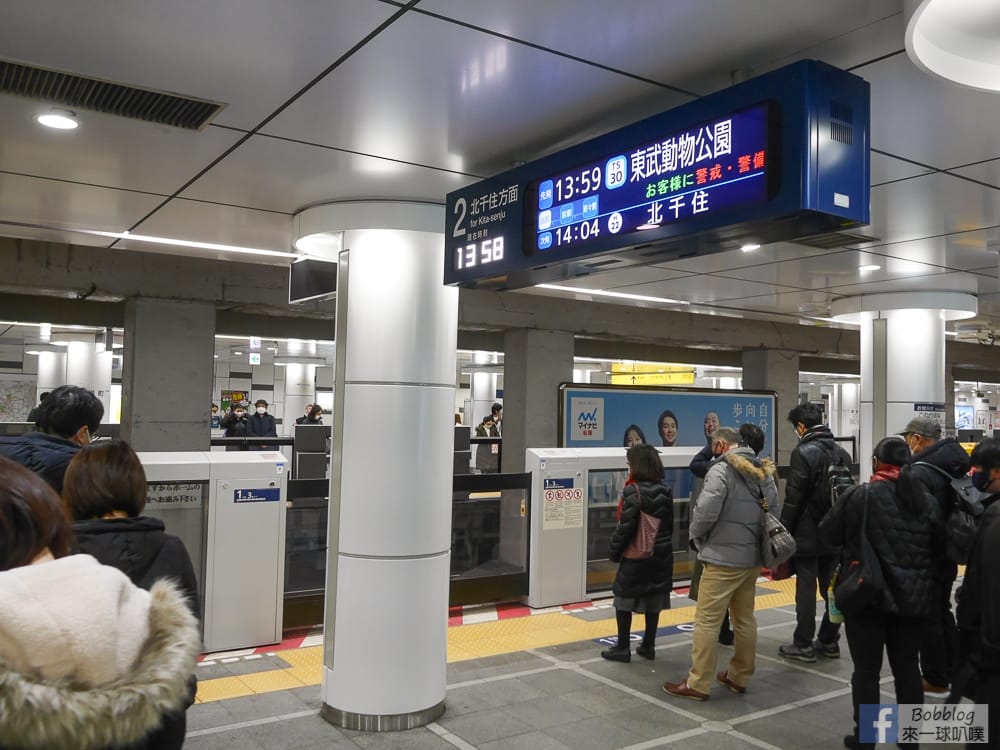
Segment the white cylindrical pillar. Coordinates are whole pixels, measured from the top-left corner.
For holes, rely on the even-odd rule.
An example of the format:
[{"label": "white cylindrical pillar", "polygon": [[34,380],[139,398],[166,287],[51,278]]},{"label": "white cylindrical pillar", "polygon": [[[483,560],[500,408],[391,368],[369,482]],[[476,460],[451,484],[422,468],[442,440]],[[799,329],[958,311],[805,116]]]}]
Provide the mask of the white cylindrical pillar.
[{"label": "white cylindrical pillar", "polygon": [[833,307],[835,318],[860,322],[861,368],[859,460],[864,479],[870,472],[870,457],[875,444],[885,436],[900,433],[911,419],[917,415],[937,419],[945,427],[945,321],[975,316],[978,309],[976,297],[960,292],[900,292],[876,294],[838,300]]},{"label": "white cylindrical pillar", "polygon": [[111,414],[111,385],[112,351],[98,352],[93,341],[71,341],[67,347],[66,364],[66,383],[91,390],[103,404],[106,416]]},{"label": "white cylindrical pillar", "polygon": [[417,204],[351,203],[310,208],[300,216],[299,226],[324,227],[313,231],[345,230],[338,274],[335,403],[328,542],[322,716],[339,726],[370,731],[403,729],[430,723],[444,712],[450,552],[454,390],[459,290],[443,286],[443,207]]},{"label": "white cylindrical pillar", "polygon": [[38,366],[36,402],[41,393],[50,391],[59,386],[67,384],[66,371],[66,356],[65,352],[41,351],[38,355]]},{"label": "white cylindrical pillar", "polygon": [[296,419],[303,415],[307,404],[315,404],[315,382],[316,364],[290,363],[285,366],[284,418],[283,416],[284,433],[289,435],[293,433]]}]

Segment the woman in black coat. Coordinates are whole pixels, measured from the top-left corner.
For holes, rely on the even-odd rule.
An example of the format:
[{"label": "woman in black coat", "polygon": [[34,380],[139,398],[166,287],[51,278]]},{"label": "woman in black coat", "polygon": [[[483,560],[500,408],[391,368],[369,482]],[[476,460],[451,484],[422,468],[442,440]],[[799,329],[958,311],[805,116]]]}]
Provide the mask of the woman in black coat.
[{"label": "woman in black coat", "polygon": [[[645,633],[636,654],[648,659],[654,659],[654,646],[660,610],[670,607],[670,592],[672,588],[672,565],[673,503],[670,489],[663,484],[664,468],[657,450],[647,443],[630,447],[626,454],[630,475],[623,492],[622,508],[618,524],[610,540],[609,558],[620,563],[613,586],[618,634],[617,645],[600,653],[602,657],[611,661],[630,662],[630,632],[633,612],[642,612],[645,617]],[[629,547],[639,531],[642,512],[659,520],[652,556],[639,559],[629,556]]]},{"label": "woman in black coat", "polygon": [[924,698],[918,656],[923,622],[934,610],[933,562],[940,554],[943,541],[939,506],[911,473],[909,449],[901,437],[891,436],[879,442],[873,452],[873,473],[869,483],[846,490],[819,525],[820,537],[827,543],[842,548],[840,572],[846,571],[851,561],[861,560],[861,530],[866,511],[866,534],[882,572],[885,584],[882,594],[862,610],[844,613],[845,628],[854,668],[851,681],[855,731],[844,738],[844,746],[850,748],[875,748],[874,744],[862,744],[858,738],[859,705],[880,703],[879,686],[883,650],[887,653],[895,684],[896,704],[922,704]]},{"label": "woman in black coat", "polygon": [[[179,538],[166,532],[162,520],[141,515],[146,503],[147,484],[145,474],[137,454],[125,441],[113,440],[93,444],[81,450],[70,463],[65,476],[62,498],[64,507],[71,520],[77,551],[95,557],[99,562],[120,569],[138,587],[149,590],[159,579],[170,579],[178,586],[195,618],[199,616],[197,581],[190,556]],[[181,748],[185,736],[186,722],[184,711],[166,716],[159,731],[148,739],[147,748]],[[195,701],[196,679],[192,673],[189,684],[189,705]]]}]

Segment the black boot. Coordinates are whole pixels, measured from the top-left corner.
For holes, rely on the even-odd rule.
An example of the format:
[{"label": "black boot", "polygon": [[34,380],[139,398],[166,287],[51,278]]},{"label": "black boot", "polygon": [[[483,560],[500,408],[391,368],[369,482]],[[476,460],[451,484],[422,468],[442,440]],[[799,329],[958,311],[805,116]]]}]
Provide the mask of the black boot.
[{"label": "black boot", "polygon": [[616,617],[618,632],[618,638],[615,646],[601,652],[601,656],[607,660],[629,663],[631,658],[630,643],[630,633],[632,617],[632,611],[616,610]]},{"label": "black boot", "polygon": [[658,624],[659,612],[647,612],[645,615],[645,625],[644,636],[641,644],[636,650],[636,654],[644,658],[651,660],[655,659],[655,651],[654,646]]}]

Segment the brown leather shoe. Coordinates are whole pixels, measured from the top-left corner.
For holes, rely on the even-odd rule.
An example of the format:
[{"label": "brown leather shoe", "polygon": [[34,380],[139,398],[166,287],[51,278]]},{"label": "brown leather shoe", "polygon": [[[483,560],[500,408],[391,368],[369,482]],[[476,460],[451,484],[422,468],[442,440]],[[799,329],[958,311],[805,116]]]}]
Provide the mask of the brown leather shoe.
[{"label": "brown leather shoe", "polygon": [[723,671],[716,675],[718,683],[726,687],[731,691],[735,693],[742,694],[746,692],[746,687],[739,685],[728,678],[728,671]]},{"label": "brown leather shoe", "polygon": [[949,687],[935,685],[929,682],[925,679],[922,679],[923,692],[926,694],[939,695],[946,695],[950,693]]},{"label": "brown leather shoe", "polygon": [[689,687],[685,679],[678,683],[665,682],[662,687],[663,691],[673,696],[686,698],[699,701],[705,701],[709,699],[709,694],[695,690]]}]

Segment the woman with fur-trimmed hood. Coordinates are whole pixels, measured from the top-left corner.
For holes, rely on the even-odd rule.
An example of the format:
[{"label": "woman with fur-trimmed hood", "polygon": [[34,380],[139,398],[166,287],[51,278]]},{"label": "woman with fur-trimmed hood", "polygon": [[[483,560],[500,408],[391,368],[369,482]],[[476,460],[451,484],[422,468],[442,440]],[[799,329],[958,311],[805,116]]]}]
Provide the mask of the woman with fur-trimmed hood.
[{"label": "woman with fur-trimmed hood", "polygon": [[172,730],[171,717],[181,716],[192,700],[189,683],[200,647],[197,624],[182,595],[170,581],[157,582],[149,592],[134,586],[120,570],[102,565],[89,555],[70,555],[71,531],[56,494],[41,478],[12,461],[0,458],[0,748],[7,750],[78,750],[180,748],[184,734]]}]

